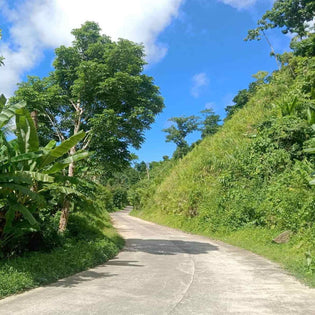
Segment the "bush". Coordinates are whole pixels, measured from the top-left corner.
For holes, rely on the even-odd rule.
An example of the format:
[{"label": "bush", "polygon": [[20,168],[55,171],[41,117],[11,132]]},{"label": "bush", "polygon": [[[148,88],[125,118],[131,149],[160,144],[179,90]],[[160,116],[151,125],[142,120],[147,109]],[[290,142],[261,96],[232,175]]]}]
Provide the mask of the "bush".
[{"label": "bush", "polygon": [[113,202],[114,206],[118,209],[123,209],[128,203],[128,193],[126,189],[122,188],[115,188],[113,191]]}]

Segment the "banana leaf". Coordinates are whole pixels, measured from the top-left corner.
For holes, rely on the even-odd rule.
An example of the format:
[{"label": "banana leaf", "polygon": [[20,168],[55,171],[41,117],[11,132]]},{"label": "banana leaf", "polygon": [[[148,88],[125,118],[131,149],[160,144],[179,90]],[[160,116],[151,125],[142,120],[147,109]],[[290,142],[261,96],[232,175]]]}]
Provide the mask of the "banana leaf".
[{"label": "banana leaf", "polygon": [[53,149],[44,157],[43,158],[39,166],[39,169],[41,169],[48,165],[57,159],[68,153],[70,149],[76,145],[77,143],[83,139],[85,135],[85,131],[80,131],[80,132],[72,136]]},{"label": "banana leaf", "polygon": [[26,104],[25,102],[21,102],[21,103],[14,104],[3,108],[3,109],[0,114],[0,129],[8,123],[15,115],[18,111],[26,106]]}]

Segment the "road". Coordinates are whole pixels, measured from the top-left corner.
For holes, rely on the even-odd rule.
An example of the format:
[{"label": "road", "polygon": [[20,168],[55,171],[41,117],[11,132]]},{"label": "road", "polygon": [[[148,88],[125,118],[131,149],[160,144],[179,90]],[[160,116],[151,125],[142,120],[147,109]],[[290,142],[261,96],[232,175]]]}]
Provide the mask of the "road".
[{"label": "road", "polygon": [[280,269],[276,264],[249,252],[208,238],[187,234],[183,232],[151,223],[129,216],[127,209],[112,215],[115,225],[126,240],[126,247],[118,256],[105,264],[62,280],[48,286],[35,289],[19,295],[10,297],[0,301],[0,314],[55,314],[182,314],[265,314],[315,314],[315,290],[306,287]]}]

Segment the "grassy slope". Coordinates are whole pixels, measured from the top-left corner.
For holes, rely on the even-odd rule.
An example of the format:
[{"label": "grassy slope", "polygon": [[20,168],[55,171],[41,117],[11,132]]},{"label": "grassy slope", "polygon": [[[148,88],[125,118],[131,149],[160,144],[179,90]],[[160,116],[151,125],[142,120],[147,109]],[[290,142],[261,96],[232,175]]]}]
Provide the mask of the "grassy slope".
[{"label": "grassy slope", "polygon": [[[304,242],[303,236],[297,234],[291,240],[289,244],[281,245],[274,245],[270,240],[282,231],[276,227],[256,228],[245,226],[235,231],[229,229],[215,228],[218,216],[224,217],[226,213],[220,213],[219,197],[223,192],[219,178],[225,170],[230,168],[241,152],[246,152],[251,141],[250,135],[255,134],[254,126],[271,117],[276,117],[280,115],[279,110],[270,105],[288,93],[288,88],[296,84],[287,69],[274,75],[271,83],[260,88],[245,107],[233,116],[216,135],[207,138],[183,159],[179,161],[150,197],[147,197],[141,210],[134,210],[133,214],[142,218],[191,232],[213,237],[253,251],[279,263],[309,284],[315,287],[315,275],[310,272],[306,265],[305,253],[315,243]],[[309,239],[314,240],[314,235],[310,235]],[[225,211],[234,211],[234,209],[222,210]]]},{"label": "grassy slope", "polygon": [[65,238],[62,246],[56,248],[49,252],[34,252],[28,253],[23,256],[0,261],[0,298],[42,285],[50,283],[62,278],[90,268],[102,263],[115,256],[123,246],[124,242],[114,229],[111,224],[109,216],[107,212],[99,210],[100,211],[86,211],[86,213],[78,213],[70,215],[69,228],[71,235]]}]

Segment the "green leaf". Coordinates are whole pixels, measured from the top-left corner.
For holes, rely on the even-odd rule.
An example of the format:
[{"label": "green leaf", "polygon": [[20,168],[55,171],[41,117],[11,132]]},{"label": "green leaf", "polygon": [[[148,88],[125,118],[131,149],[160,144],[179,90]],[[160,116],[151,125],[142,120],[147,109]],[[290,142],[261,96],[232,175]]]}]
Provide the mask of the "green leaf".
[{"label": "green leaf", "polygon": [[23,184],[27,184],[31,185],[32,184],[32,180],[31,176],[24,173],[24,174],[16,172],[14,173],[12,173],[0,174],[0,185],[1,187],[2,183],[8,183]]},{"label": "green leaf", "polygon": [[48,156],[44,157],[40,165],[40,169],[48,165],[58,158],[61,157],[67,153],[73,147],[80,141],[84,138],[85,134],[85,132],[84,131],[80,131],[80,132],[72,136],[63,142],[58,146],[50,151],[47,155]]},{"label": "green leaf", "polygon": [[[39,152],[33,152],[25,153],[17,156],[11,157],[13,158],[8,157],[6,160],[2,160],[0,165],[0,169],[7,168],[9,164],[11,167],[17,163],[18,163],[26,161],[30,163],[29,164],[33,161],[36,162],[37,159],[43,156],[43,152],[41,151],[37,151]],[[13,148],[10,149],[13,150]]]},{"label": "green leaf", "polygon": [[75,154],[61,161],[56,163],[49,168],[43,171],[44,173],[49,174],[53,174],[67,167],[70,163],[79,161],[80,160],[87,158],[90,155],[89,152],[82,152]]},{"label": "green leaf", "polygon": [[32,152],[21,154],[17,156],[12,158],[11,161],[12,163],[25,161],[34,160],[35,160],[43,156],[43,152],[42,151],[38,151],[36,152]]},{"label": "green leaf", "polygon": [[24,172],[25,174],[29,174],[33,180],[39,181],[42,182],[48,182],[46,183],[50,182],[50,183],[54,182],[54,177],[48,175],[48,174],[37,172]]},{"label": "green leaf", "polygon": [[53,190],[66,195],[75,195],[82,198],[86,199],[86,197],[80,192],[72,188],[59,185],[52,184],[54,185],[48,185],[44,187],[44,188],[39,191],[41,192],[51,190]]},{"label": "green leaf", "polygon": [[1,109],[5,106],[7,99],[6,98],[2,93],[0,96],[0,109]]},{"label": "green leaf", "polygon": [[14,219],[15,215],[16,212],[20,212],[27,221],[32,225],[36,225],[37,223],[36,219],[34,217],[31,213],[24,205],[10,201],[9,204],[9,209],[7,213],[6,214],[6,219],[9,218],[9,223],[8,221],[6,222],[10,224],[5,228],[11,227]]},{"label": "green leaf", "polygon": [[1,133],[1,140],[3,144],[7,149],[7,155],[3,161],[6,160],[10,160],[11,158],[11,157],[15,156],[15,152],[16,153],[13,147],[12,146],[11,142],[8,142],[6,139],[5,135],[0,131]]},{"label": "green leaf", "polygon": [[3,109],[0,114],[0,129],[8,123],[15,115],[18,111],[26,106],[26,104],[25,102],[21,102],[4,108]]},{"label": "green leaf", "polygon": [[19,204],[18,206],[17,204],[16,210],[19,210],[26,220],[32,225],[36,225],[37,223],[36,219],[34,217],[31,213],[26,207],[21,204]]},{"label": "green leaf", "polygon": [[308,148],[303,150],[305,151],[304,152],[312,154],[315,154],[315,148]]},{"label": "green leaf", "polygon": [[82,179],[78,177],[72,177],[60,175],[56,175],[55,178],[56,182],[64,183],[68,181],[70,184],[75,185],[80,185],[80,186],[92,189],[94,189],[96,188],[96,184],[85,179]]},{"label": "green leaf", "polygon": [[32,152],[40,150],[39,149],[39,143],[37,131],[34,124],[33,120],[31,117],[30,113],[24,108],[20,114],[19,112],[16,116],[16,134],[17,134],[20,151],[22,153]]},{"label": "green leaf", "polygon": [[15,217],[15,209],[13,207],[9,207],[9,208],[5,215],[6,222],[4,228],[4,232],[6,233],[12,226],[13,221]]},{"label": "green leaf", "polygon": [[56,141],[55,140],[51,140],[45,147],[44,149],[46,150],[50,150],[54,148],[56,145]]},{"label": "green leaf", "polygon": [[0,183],[0,193],[2,189],[6,189],[12,191],[12,192],[16,192],[16,191],[22,194],[23,195],[27,196],[34,201],[39,205],[44,205],[47,203],[46,202],[43,196],[42,197],[39,193],[32,191],[28,188],[22,185],[17,184],[13,183]]}]

